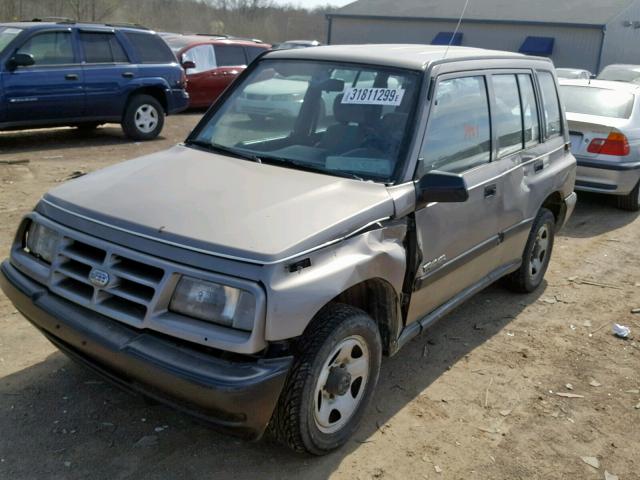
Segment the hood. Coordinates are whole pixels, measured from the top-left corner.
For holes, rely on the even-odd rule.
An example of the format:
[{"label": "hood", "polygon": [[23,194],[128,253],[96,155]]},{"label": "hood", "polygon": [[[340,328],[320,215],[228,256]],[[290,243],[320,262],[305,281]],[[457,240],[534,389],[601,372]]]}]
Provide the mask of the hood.
[{"label": "hood", "polygon": [[178,145],[169,150],[115,165],[61,185],[45,195],[44,201],[93,220],[149,237],[207,251],[215,255],[241,259],[255,263],[273,263],[345,236],[377,220],[392,216],[394,212],[393,202],[384,185],[307,172],[253,162],[202,151]]},{"label": "hood", "polygon": [[245,93],[266,95],[283,94],[304,94],[308,88],[308,81],[291,80],[276,78],[257,82],[245,88]]}]

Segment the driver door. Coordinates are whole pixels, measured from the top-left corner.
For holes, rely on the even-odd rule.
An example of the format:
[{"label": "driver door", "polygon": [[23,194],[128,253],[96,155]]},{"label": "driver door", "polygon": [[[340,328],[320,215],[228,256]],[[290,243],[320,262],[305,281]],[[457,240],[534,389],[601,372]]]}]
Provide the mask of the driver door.
[{"label": "driver door", "polygon": [[6,123],[44,123],[83,117],[85,104],[83,73],[70,29],[38,32],[24,42],[15,52],[33,55],[35,62],[32,66],[21,66],[12,71],[4,69],[3,76],[7,111]]},{"label": "driver door", "polygon": [[458,174],[465,180],[469,194],[468,201],[460,203],[431,203],[415,212],[418,247],[421,260],[415,280],[408,318],[409,323],[420,319],[467,289],[472,288],[499,265],[499,235],[498,214],[501,207],[503,191],[499,165],[493,161],[487,81],[484,75],[465,74],[466,76],[443,76],[438,79],[416,175],[417,179],[431,171],[441,171]]}]

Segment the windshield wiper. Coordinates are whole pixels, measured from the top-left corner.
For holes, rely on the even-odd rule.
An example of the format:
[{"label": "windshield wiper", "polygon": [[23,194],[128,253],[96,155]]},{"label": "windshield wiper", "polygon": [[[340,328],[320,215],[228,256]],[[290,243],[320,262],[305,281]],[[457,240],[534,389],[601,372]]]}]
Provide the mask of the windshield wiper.
[{"label": "windshield wiper", "polygon": [[186,144],[199,147],[209,151],[225,153],[244,159],[260,163],[268,163],[274,165],[280,165],[291,168],[313,172],[326,174],[363,181],[365,180],[354,173],[336,170],[330,170],[289,159],[281,157],[264,155],[260,155],[214,143],[210,143],[202,140],[191,140]]},{"label": "windshield wiper", "polygon": [[283,165],[287,167],[303,170],[311,172],[320,173],[363,181],[364,179],[355,174],[348,172],[336,170],[329,170],[324,168],[311,165],[282,157],[261,155],[259,158],[265,163],[276,165]]},{"label": "windshield wiper", "polygon": [[253,161],[258,163],[262,163],[262,159],[258,156],[241,150],[230,147],[225,146],[220,144],[212,143],[200,140],[191,140],[187,142],[187,145],[192,145],[203,148],[209,151],[229,154],[243,159]]}]

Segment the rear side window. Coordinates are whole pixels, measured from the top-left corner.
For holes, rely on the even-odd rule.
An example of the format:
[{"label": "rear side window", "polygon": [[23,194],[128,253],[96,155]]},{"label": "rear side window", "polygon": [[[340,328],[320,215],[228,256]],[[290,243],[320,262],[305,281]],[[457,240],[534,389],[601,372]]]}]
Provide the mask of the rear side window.
[{"label": "rear side window", "polygon": [[211,70],[217,68],[215,53],[212,45],[198,45],[189,49],[182,54],[182,61],[193,61],[195,64],[195,68],[186,70],[190,74],[195,74]]},{"label": "rear side window", "polygon": [[544,106],[544,118],[546,126],[546,130],[547,138],[561,134],[561,117],[559,104],[555,81],[551,73],[549,72],[539,72],[538,74]]},{"label": "rear side window", "polygon": [[31,54],[35,61],[35,65],[51,65],[70,64],[75,62],[70,32],[48,32],[35,35],[28,40],[23,46],[18,49],[18,53]]},{"label": "rear side window", "polygon": [[263,48],[258,47],[254,47],[248,46],[250,47],[245,47],[245,50],[247,59],[247,63],[251,63],[256,58],[266,50]]},{"label": "rear side window", "polygon": [[86,63],[121,63],[128,62],[127,56],[115,35],[111,33],[80,32],[80,37],[84,51],[85,59]]},{"label": "rear side window", "polygon": [[516,75],[510,74],[504,75],[495,75],[491,77],[493,87],[495,94],[495,108],[493,113],[494,125],[497,133],[498,143],[498,156],[501,157],[514,153],[522,149],[523,145],[522,116],[519,91]]},{"label": "rear side window", "polygon": [[486,84],[483,76],[471,76],[440,81],[437,85],[417,172],[418,178],[432,170],[459,173],[489,162],[491,157],[491,137],[488,100]]},{"label": "rear side window", "polygon": [[221,45],[214,46],[218,67],[233,66],[238,66],[245,65],[247,62],[245,58],[244,50],[243,46]]},{"label": "rear side window", "polygon": [[158,36],[154,34],[133,32],[125,32],[124,34],[133,45],[140,59],[141,63],[172,63],[176,61],[174,54],[166,43]]},{"label": "rear side window", "polygon": [[615,118],[628,119],[631,115],[635,98],[633,94],[626,92],[611,90],[600,88],[569,85],[562,85],[560,88],[560,93],[563,99],[567,112],[590,115],[594,115]]},{"label": "rear side window", "polygon": [[524,134],[525,148],[539,143],[539,127],[538,110],[536,102],[536,98],[531,75],[525,74],[518,74],[518,81],[520,89],[522,105],[523,115]]}]

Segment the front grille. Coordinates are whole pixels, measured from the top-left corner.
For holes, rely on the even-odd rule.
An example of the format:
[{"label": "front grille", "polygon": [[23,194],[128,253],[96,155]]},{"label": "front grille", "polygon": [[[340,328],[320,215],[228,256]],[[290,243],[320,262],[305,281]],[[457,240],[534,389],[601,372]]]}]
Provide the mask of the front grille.
[{"label": "front grille", "polygon": [[265,100],[269,97],[267,95],[261,94],[254,94],[248,93],[246,96],[247,99],[254,100]]},{"label": "front grille", "polygon": [[[89,308],[104,315],[139,327],[151,311],[155,299],[166,273],[163,268],[138,261],[127,256],[126,252],[116,251],[117,247],[106,249],[65,236],[60,241],[57,256],[52,264],[50,287],[53,292],[69,300]],[[103,286],[92,281],[90,273],[95,270],[107,274],[108,280]]]}]

